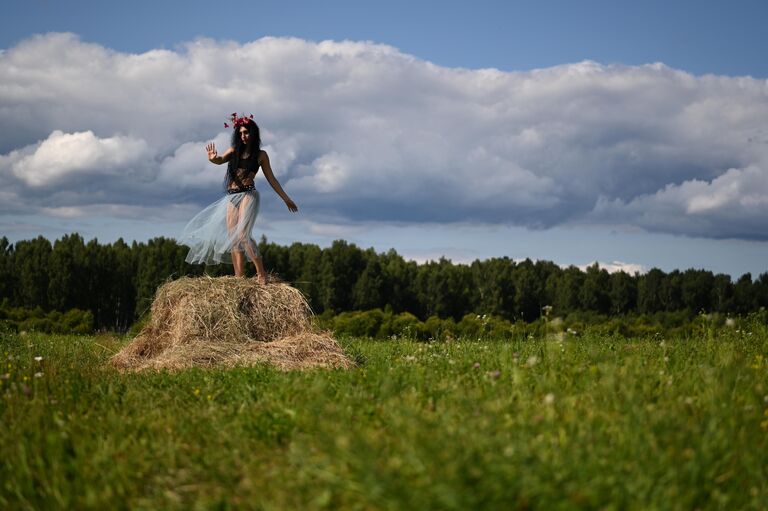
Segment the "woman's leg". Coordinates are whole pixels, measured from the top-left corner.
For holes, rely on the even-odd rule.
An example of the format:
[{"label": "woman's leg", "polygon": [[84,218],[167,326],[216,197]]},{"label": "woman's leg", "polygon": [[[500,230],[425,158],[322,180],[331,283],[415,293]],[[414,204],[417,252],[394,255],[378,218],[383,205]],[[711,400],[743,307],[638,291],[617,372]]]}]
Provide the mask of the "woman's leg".
[{"label": "woman's leg", "polygon": [[244,276],[245,272],[245,261],[241,246],[240,245],[240,238],[236,232],[239,218],[239,208],[230,201],[227,205],[227,228],[230,239],[234,239],[231,250],[232,259],[235,276],[240,277]]},{"label": "woman's leg", "polygon": [[[241,245],[256,268],[257,274],[256,276],[260,284],[266,284],[266,272],[264,267],[262,258],[258,255],[253,241],[250,236],[250,229],[245,228],[241,235]],[[244,218],[248,213],[247,209],[252,205],[253,198],[249,196],[244,197],[239,206],[240,210],[239,217]]]}]

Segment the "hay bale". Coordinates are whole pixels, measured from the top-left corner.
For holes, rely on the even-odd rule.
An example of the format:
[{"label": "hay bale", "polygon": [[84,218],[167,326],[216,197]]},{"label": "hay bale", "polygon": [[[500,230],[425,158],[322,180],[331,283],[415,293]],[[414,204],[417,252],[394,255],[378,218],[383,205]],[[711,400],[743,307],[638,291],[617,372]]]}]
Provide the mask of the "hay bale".
[{"label": "hay bale", "polygon": [[284,370],[289,370],[313,367],[350,367],[351,363],[330,335],[312,331],[312,312],[303,295],[289,284],[274,282],[262,286],[254,279],[228,277],[212,278],[206,276],[198,278],[183,278],[168,282],[159,288],[151,308],[151,318],[133,341],[112,357],[111,363],[120,370],[166,369],[180,369],[188,367],[222,365],[227,366],[271,363]]}]

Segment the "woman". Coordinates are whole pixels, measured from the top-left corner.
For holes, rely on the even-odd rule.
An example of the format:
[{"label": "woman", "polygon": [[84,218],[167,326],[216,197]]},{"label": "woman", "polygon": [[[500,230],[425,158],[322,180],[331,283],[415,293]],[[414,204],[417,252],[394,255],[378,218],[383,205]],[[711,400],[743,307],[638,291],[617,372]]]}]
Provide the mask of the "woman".
[{"label": "woman", "polygon": [[252,117],[232,115],[234,129],[231,146],[220,157],[213,142],[206,146],[209,161],[217,165],[228,163],[225,184],[226,196],[204,209],[189,222],[182,233],[181,242],[191,247],[186,259],[187,263],[203,263],[207,264],[230,263],[234,265],[235,276],[244,277],[246,256],[255,264],[259,283],[266,284],[266,272],[256,244],[250,235],[259,209],[259,196],[253,181],[260,167],[268,182],[293,213],[299,210],[296,205],[286,194],[273,174],[267,153],[261,149],[260,131]]}]

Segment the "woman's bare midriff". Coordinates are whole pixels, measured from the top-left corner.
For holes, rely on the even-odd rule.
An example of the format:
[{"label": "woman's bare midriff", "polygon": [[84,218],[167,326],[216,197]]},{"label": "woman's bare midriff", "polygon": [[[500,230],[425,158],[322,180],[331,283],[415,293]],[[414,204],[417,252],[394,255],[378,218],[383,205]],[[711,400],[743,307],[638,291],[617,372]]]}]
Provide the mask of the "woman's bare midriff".
[{"label": "woman's bare midriff", "polygon": [[231,190],[235,190],[239,188],[254,186],[254,181],[255,173],[251,173],[244,170],[246,169],[238,169],[237,174],[237,179],[231,183],[228,189]]}]

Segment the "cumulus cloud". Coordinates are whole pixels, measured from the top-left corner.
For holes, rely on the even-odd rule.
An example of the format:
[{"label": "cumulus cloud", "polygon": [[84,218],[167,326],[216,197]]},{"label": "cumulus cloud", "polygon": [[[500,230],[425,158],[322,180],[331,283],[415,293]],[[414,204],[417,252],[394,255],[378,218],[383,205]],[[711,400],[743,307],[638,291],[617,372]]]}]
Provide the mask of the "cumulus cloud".
[{"label": "cumulus cloud", "polygon": [[651,231],[661,231],[707,237],[726,237],[765,239],[768,214],[768,167],[753,166],[742,169],[731,168],[711,181],[693,179],[677,184],[670,184],[653,194],[641,195],[629,201],[600,199],[595,209],[595,217],[621,219],[626,223],[633,223]]},{"label": "cumulus cloud", "polygon": [[125,168],[129,168],[151,155],[148,145],[142,140],[118,136],[101,139],[97,137],[90,131],[67,134],[56,130],[45,140],[33,147],[28,147],[19,152],[8,155],[11,161],[10,170],[16,177],[30,187],[53,186],[75,181],[79,176],[96,175],[101,176],[118,173]]},{"label": "cumulus cloud", "polygon": [[[131,212],[138,208],[180,210],[212,200],[221,190],[223,168],[206,163],[203,146],[212,139],[223,151],[230,135],[221,124],[233,110],[254,114],[263,129],[263,140],[279,179],[305,212],[321,224],[342,225],[364,221],[431,223],[470,222],[543,228],[564,224],[595,223],[636,225],[648,230],[711,237],[768,238],[768,133],[768,82],[747,77],[695,76],[658,64],[639,66],[603,65],[588,61],[527,72],[444,68],[405,54],[390,46],[354,41],[315,43],[293,38],[264,38],[245,44],[200,39],[170,50],[128,54],[84,42],[71,33],[36,36],[0,53],[0,185],[9,198],[0,209],[15,212],[47,208],[74,214],[95,207]],[[284,209],[277,198],[262,203],[274,216]]]}]

